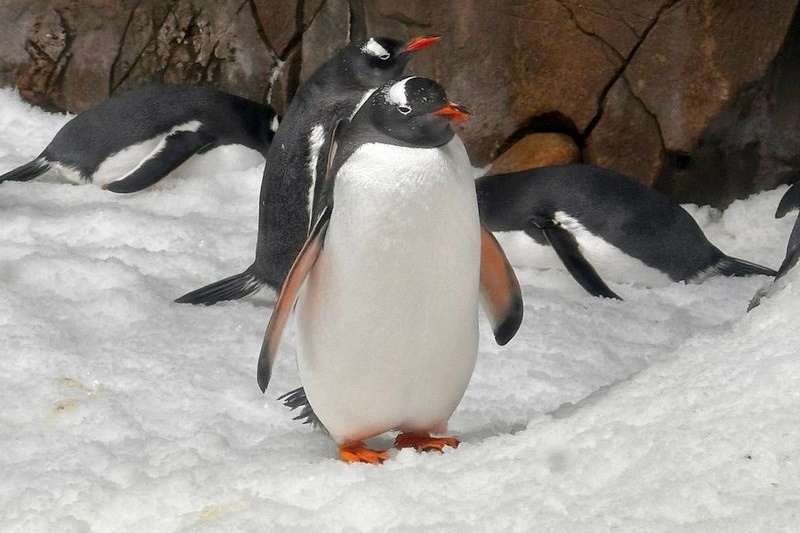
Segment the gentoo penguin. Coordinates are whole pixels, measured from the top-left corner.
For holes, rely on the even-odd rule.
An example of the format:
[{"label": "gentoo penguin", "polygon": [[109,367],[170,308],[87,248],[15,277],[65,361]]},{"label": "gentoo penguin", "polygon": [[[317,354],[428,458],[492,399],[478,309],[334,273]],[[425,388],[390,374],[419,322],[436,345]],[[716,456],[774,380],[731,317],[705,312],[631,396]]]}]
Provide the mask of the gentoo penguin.
[{"label": "gentoo penguin", "polygon": [[382,85],[335,135],[316,221],[284,284],[268,325],[258,364],[258,383],[263,392],[267,387],[283,327],[296,302],[298,368],[308,400],[320,422],[338,444],[341,459],[350,462],[382,463],[387,452],[367,448],[362,440],[397,429],[396,446],[432,451],[459,444],[456,438],[430,436],[443,432],[471,377],[477,353],[479,294],[486,298],[497,342],[504,344],[514,336],[522,319],[522,301],[516,277],[492,234],[480,226],[471,166],[467,153],[449,123],[467,118],[468,112],[448,100],[442,87],[429,79],[411,77]]},{"label": "gentoo penguin", "polygon": [[62,178],[75,183],[94,183],[114,192],[123,193],[139,191],[159,181],[195,154],[205,152],[222,145],[239,144],[265,154],[276,129],[278,118],[270,107],[210,87],[200,86],[156,84],[138,88],[112,97],[104,102],[77,115],[64,126],[36,159],[0,176],[0,180],[28,181],[50,170],[56,171]]},{"label": "gentoo penguin", "polygon": [[235,300],[257,291],[265,285],[278,290],[309,231],[314,189],[324,171],[330,134],[337,121],[350,115],[372,90],[384,83],[400,76],[410,58],[409,53],[424,49],[438,41],[438,37],[414,37],[408,43],[380,36],[346,46],[317,70],[297,91],[283,119],[268,153],[261,186],[258,235],[254,262],[243,272],[195,290],[176,299],[178,303],[209,304],[224,300]]},{"label": "gentoo penguin", "polygon": [[[781,277],[796,264],[800,255],[800,215],[798,215],[792,230],[787,246],[786,255],[777,272],[776,277]],[[796,182],[787,191],[782,198],[776,211],[775,218],[782,218],[792,211],[800,209],[800,186]]]},{"label": "gentoo penguin", "polygon": [[[798,215],[793,227],[787,244],[786,255],[775,276],[775,279],[768,285],[758,290],[750,302],[747,309],[749,311],[760,304],[761,299],[770,295],[775,289],[775,283],[796,265],[800,256],[800,215]],[[787,191],[781,199],[775,214],[775,218],[782,218],[792,211],[800,209],[800,186],[796,182]]]},{"label": "gentoo penguin", "polygon": [[663,194],[619,173],[596,166],[571,164],[538,168],[518,172],[485,176],[476,180],[476,185],[482,223],[495,232],[522,231],[541,244],[549,243],[576,281],[592,295],[620,299],[605,283],[596,270],[647,284],[672,281],[701,281],[711,275],[743,276],[757,274],[774,276],[775,270],[726,255],[709,242],[695,221],[686,211]]}]

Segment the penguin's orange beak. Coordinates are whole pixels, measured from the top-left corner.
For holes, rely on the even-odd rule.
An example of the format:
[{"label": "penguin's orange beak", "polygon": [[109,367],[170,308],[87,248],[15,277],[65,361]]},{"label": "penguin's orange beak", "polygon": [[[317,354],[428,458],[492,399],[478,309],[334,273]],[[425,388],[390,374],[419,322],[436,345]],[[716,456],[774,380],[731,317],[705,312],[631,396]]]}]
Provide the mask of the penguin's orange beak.
[{"label": "penguin's orange beak", "polygon": [[456,122],[464,121],[470,118],[471,114],[465,107],[451,102],[447,105],[433,112],[433,114],[446,118],[451,121]]},{"label": "penguin's orange beak", "polygon": [[415,52],[427,48],[430,46],[439,42],[441,38],[440,36],[422,36],[418,37],[414,37],[401,49],[400,53]]}]

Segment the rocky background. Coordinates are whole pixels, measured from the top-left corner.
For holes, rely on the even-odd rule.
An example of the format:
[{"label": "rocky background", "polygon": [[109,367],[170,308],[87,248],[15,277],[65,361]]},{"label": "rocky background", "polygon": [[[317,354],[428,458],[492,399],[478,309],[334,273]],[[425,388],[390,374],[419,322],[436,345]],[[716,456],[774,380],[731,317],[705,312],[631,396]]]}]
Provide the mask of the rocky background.
[{"label": "rocky background", "polygon": [[300,82],[347,40],[374,34],[406,38],[423,34],[443,35],[441,44],[414,57],[409,72],[438,79],[454,98],[471,108],[475,116],[460,129],[476,165],[495,163],[494,171],[562,161],[592,162],[620,170],[681,200],[723,206],[733,199],[800,178],[800,13],[797,0],[484,0],[115,0],[4,0],[0,5],[0,85],[16,86],[25,99],[50,109],[78,112],[118,92],[150,82],[205,83],[267,103],[282,112]]}]

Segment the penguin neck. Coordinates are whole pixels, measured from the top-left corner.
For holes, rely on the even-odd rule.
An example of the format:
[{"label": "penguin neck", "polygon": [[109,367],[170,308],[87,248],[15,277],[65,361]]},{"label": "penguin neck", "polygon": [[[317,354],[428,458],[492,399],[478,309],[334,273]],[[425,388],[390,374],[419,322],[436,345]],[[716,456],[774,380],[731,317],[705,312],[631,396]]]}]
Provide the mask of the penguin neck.
[{"label": "penguin neck", "polygon": [[364,86],[357,75],[352,64],[339,58],[336,58],[326,63],[315,72],[303,87],[308,88],[309,92],[327,95],[329,98],[331,94],[337,94],[345,92],[349,93],[354,92],[362,93],[371,87]]}]

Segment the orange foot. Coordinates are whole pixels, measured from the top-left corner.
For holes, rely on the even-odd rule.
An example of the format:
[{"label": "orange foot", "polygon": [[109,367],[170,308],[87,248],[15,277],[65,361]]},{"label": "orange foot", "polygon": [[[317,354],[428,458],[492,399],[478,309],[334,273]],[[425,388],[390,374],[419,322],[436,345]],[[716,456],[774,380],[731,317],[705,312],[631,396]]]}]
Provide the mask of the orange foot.
[{"label": "orange foot", "polygon": [[399,449],[406,448],[414,448],[418,451],[424,452],[433,451],[442,451],[445,446],[457,448],[459,444],[459,440],[453,437],[433,437],[428,433],[415,433],[402,433],[397,436],[395,440],[395,447]]},{"label": "orange foot", "polygon": [[339,451],[340,458],[347,463],[353,463],[358,462],[372,464],[382,464],[388,457],[388,452],[375,450],[366,447],[363,442],[355,442],[340,446]]}]

